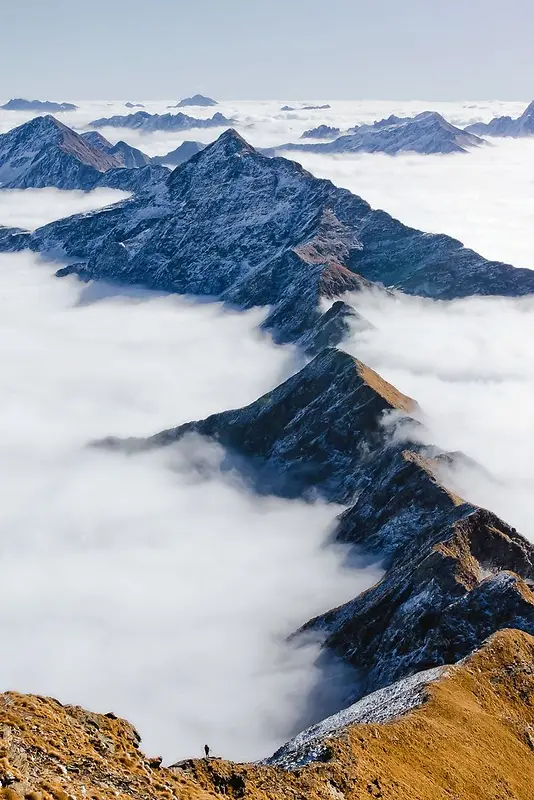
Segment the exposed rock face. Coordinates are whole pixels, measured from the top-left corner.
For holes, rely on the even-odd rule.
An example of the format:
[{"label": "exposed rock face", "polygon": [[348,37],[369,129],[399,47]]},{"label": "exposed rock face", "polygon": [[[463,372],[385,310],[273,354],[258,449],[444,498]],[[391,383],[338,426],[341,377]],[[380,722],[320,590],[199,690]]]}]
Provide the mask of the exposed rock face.
[{"label": "exposed rock face", "polygon": [[233,120],[229,119],[218,113],[207,119],[197,119],[181,113],[175,114],[149,114],[146,110],[127,115],[118,115],[108,118],[100,118],[91,122],[90,126],[95,128],[110,127],[122,127],[146,131],[176,131],[197,128],[224,127],[232,124]]},{"label": "exposed rock face", "polygon": [[[216,297],[242,307],[269,305],[273,307],[266,324],[280,340],[297,340],[316,325],[320,317],[317,308],[321,297],[332,297],[376,282],[422,296],[447,299],[475,294],[516,296],[534,292],[534,272],[485,259],[448,236],[427,234],[403,225],[384,212],[372,210],[367,202],[325,180],[317,179],[294,162],[279,158],[270,159],[258,153],[231,129],[176,170],[158,192],[109,209],[54,222],[26,237],[26,245],[36,250],[62,250],[77,262],[77,271],[85,277],[134,284],[167,291]],[[1,239],[4,250],[22,246],[20,234],[11,238],[4,232]],[[116,258],[118,244],[123,256]]]},{"label": "exposed rock face", "polygon": [[140,163],[147,157],[124,143],[113,146],[96,132],[80,135],[51,116],[36,118],[0,136],[0,180],[2,188],[40,188],[52,186],[61,189],[76,189],[89,190],[101,185],[135,191],[144,186],[167,177],[168,171],[160,167],[149,168],[153,172],[137,175],[138,169],[124,169],[130,164]]},{"label": "exposed rock face", "polygon": [[10,99],[6,104],[0,106],[3,110],[16,111],[34,111],[43,113],[56,113],[77,110],[77,106],[70,103],[59,103],[51,101],[27,100],[22,98]]},{"label": "exposed rock face", "polygon": [[353,132],[338,138],[333,142],[310,145],[299,145],[295,144],[283,145],[275,149],[284,151],[305,150],[321,153],[380,152],[391,154],[403,152],[415,152],[423,154],[445,154],[465,152],[471,147],[479,146],[485,143],[469,129],[463,130],[452,125],[436,112],[424,112],[413,118],[401,118],[393,116],[370,125],[363,125],[352,128]]},{"label": "exposed rock face", "polygon": [[312,497],[318,494],[330,501],[353,505],[341,515],[334,537],[383,562],[388,569],[382,581],[348,603],[309,622],[302,630],[321,632],[327,646],[359,670],[359,697],[418,671],[456,661],[478,648],[486,637],[504,627],[515,627],[534,634],[534,548],[518,533],[489,512],[469,504],[443,487],[437,477],[441,460],[425,458],[421,453],[405,450],[389,438],[383,415],[413,415],[418,406],[362,363],[339,350],[326,349],[288,381],[245,408],[218,414],[162,432],[148,439],[106,440],[103,444],[131,451],[167,446],[192,433],[210,437],[228,450],[228,464],[240,470],[257,491],[289,497]]},{"label": "exposed rock face", "polygon": [[169,152],[165,155],[153,157],[151,160],[153,164],[161,164],[175,167],[184,163],[207,146],[202,143],[194,141],[185,141],[175,149]]},{"label": "exposed rock face", "polygon": [[494,800],[504,798],[531,800],[534,780],[534,708],[530,699],[534,696],[534,639],[523,633],[507,630],[492,637],[479,652],[460,665],[414,677],[375,695],[298,736],[264,764],[237,764],[217,759],[187,760],[170,767],[159,766],[159,759],[148,758],[139,750],[139,735],[129,724],[110,715],[92,714],[78,707],[62,706],[56,700],[8,693],[0,696],[0,727],[2,731],[2,796],[11,800],[50,800],[69,797],[99,799],[140,800],[176,797],[186,800],[203,800],[222,796],[255,800],[280,800],[287,798],[314,800],[367,800],[372,797],[394,800]]},{"label": "exposed rock face", "polygon": [[95,147],[117,158],[121,163],[121,165],[129,169],[140,168],[149,165],[153,160],[140,150],[123,141],[120,141],[113,145],[103,136],[95,130],[80,134],[84,139],[89,142]]},{"label": "exposed rock face", "polygon": [[359,361],[339,350],[328,349],[323,351],[303,369],[275,389],[245,408],[213,415],[203,421],[190,423],[165,431],[147,439],[105,440],[105,444],[124,448],[131,451],[170,445],[191,432],[208,436],[224,446],[233,455],[247,460],[239,463],[258,491],[292,497],[320,494],[328,500],[339,502],[349,502],[377,457],[387,446],[387,437],[381,424],[384,413],[394,411],[405,414],[415,410],[416,404]]},{"label": "exposed rock face", "polygon": [[512,137],[517,138],[530,136],[534,136],[534,100],[528,106],[520,117],[514,119],[509,116],[503,116],[495,118],[488,123],[481,122],[472,124],[464,128],[467,132],[479,135],[485,135],[499,137]]},{"label": "exposed rock face", "polygon": [[189,107],[193,106],[202,107],[212,107],[218,105],[218,102],[212,98],[198,94],[193,95],[195,96],[183,98],[175,107]]},{"label": "exposed rock face", "polygon": [[330,126],[323,124],[315,128],[305,131],[300,138],[303,139],[309,138],[324,139],[334,138],[339,136],[341,132],[339,128]]},{"label": "exposed rock face", "polygon": [[170,173],[169,169],[161,165],[156,165],[150,164],[139,168],[135,167],[130,169],[124,168],[119,168],[106,171],[92,188],[101,187],[112,188],[135,193],[144,193],[156,190],[159,186],[165,182]]}]

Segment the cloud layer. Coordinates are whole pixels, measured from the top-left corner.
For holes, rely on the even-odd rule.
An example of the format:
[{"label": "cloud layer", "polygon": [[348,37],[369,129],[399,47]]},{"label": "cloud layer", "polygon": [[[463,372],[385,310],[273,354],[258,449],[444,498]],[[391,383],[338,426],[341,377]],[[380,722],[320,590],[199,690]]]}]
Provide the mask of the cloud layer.
[{"label": "cloud layer", "polygon": [[493,511],[534,541],[534,513],[531,500],[534,490],[534,462],[531,455],[534,438],[534,418],[531,411],[534,392],[534,360],[531,353],[534,330],[534,299],[473,298],[454,302],[438,302],[374,291],[351,296],[350,301],[376,327],[355,334],[344,348],[371,366],[402,391],[415,398],[421,406],[427,431],[423,441],[452,451],[461,450],[483,468],[465,463],[445,478],[460,495]]},{"label": "cloud layer", "polygon": [[106,287],[83,286],[74,278],[59,280],[52,276],[54,265],[40,263],[32,253],[0,256],[1,339],[10,344],[1,354],[2,392],[0,470],[4,498],[0,509],[4,602],[0,611],[0,633],[3,642],[0,687],[51,695],[102,712],[112,710],[138,725],[147,750],[171,760],[201,753],[205,741],[222,756],[253,759],[271,753],[306,715],[308,696],[319,676],[314,664],[318,645],[289,646],[284,638],[313,615],[355,595],[379,576],[378,569],[349,570],[343,566],[345,552],[324,545],[338,508],[252,497],[234,476],[220,473],[220,450],[194,438],[164,452],[131,458],[85,448],[87,440],[112,433],[122,435],[148,434],[162,428],[252,401],[292,372],[296,365],[294,349],[276,347],[256,330],[264,312],[231,313],[214,304],[195,305],[179,298],[139,292],[116,296]]}]

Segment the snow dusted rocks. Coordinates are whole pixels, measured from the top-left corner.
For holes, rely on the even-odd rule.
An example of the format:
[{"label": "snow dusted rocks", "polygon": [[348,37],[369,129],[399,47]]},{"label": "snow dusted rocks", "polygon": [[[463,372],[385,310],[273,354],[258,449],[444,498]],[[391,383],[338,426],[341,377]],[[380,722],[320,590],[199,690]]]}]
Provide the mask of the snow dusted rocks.
[{"label": "snow dusted rocks", "polygon": [[127,115],[118,115],[108,118],[100,118],[91,122],[90,126],[95,128],[114,127],[130,128],[146,132],[153,131],[178,131],[198,128],[225,127],[232,124],[233,120],[225,117],[218,112],[208,119],[197,119],[182,113],[172,114],[151,114],[145,111],[140,111]]},{"label": "snow dusted rocks", "polygon": [[[404,225],[383,211],[373,210],[363,199],[333,185],[330,181],[317,179],[296,163],[282,158],[269,158],[258,153],[234,131],[230,130],[174,171],[158,190],[114,207],[54,222],[26,237],[25,245],[39,251],[60,250],[77,263],[76,271],[84,277],[133,284],[166,291],[215,297],[243,308],[268,304],[272,309],[266,324],[279,340],[294,341],[309,333],[319,321],[319,298],[335,296],[373,282],[423,296],[447,299],[475,294],[516,296],[534,292],[534,272],[487,260],[448,236],[427,234]],[[2,248],[21,247],[21,236],[12,241],[4,231]],[[123,257],[115,258],[119,244]]]},{"label": "snow dusted rocks", "polygon": [[185,141],[174,150],[173,150],[164,155],[152,157],[151,163],[156,164],[161,164],[175,167],[180,165],[195,155],[207,146],[202,143],[194,141]]},{"label": "snow dusted rocks", "polygon": [[302,631],[323,637],[324,645],[358,670],[357,696],[362,696],[422,670],[458,661],[481,646],[482,642],[497,630],[513,627],[534,635],[534,548],[520,534],[490,512],[470,504],[446,489],[438,477],[443,458],[425,456],[422,452],[404,449],[389,436],[386,418],[415,414],[416,404],[359,361],[337,349],[326,349],[295,375],[248,407],[218,414],[162,432],[147,439],[107,440],[98,444],[130,452],[168,446],[192,433],[210,438],[227,449],[226,468],[238,470],[255,491],[292,498],[317,496],[349,506],[339,519],[333,538],[354,547],[359,555],[382,563],[387,571],[379,583],[339,608],[325,613],[303,626]]},{"label": "snow dusted rocks", "polygon": [[89,131],[81,134],[82,138],[98,149],[118,159],[122,166],[131,169],[143,167],[152,163],[152,159],[140,150],[130,145],[123,141],[120,141],[113,145],[103,136],[96,131]]},{"label": "snow dusted rocks", "polygon": [[323,124],[311,129],[305,131],[300,138],[305,139],[311,138],[318,139],[331,139],[339,136],[341,132],[339,128],[330,126]]},{"label": "snow dusted rocks", "polygon": [[436,667],[402,679],[391,685],[371,693],[350,706],[298,734],[295,738],[286,743],[271,757],[265,760],[265,764],[290,771],[298,769],[314,762],[327,760],[329,749],[325,741],[343,735],[349,726],[360,724],[384,724],[404,715],[424,702],[427,688],[429,684],[447,675],[447,667]]},{"label": "snow dusted rocks", "polygon": [[372,124],[357,126],[351,132],[336,139],[332,142],[306,145],[291,144],[281,146],[275,150],[291,151],[296,150],[308,150],[312,152],[327,153],[381,152],[393,155],[402,152],[416,152],[422,154],[445,154],[466,152],[469,148],[483,145],[484,141],[469,129],[465,131],[452,125],[436,112],[424,112],[412,118],[391,117]]},{"label": "snow dusted rocks", "polygon": [[155,172],[137,175],[137,169],[126,169],[128,165],[142,162],[142,154],[124,143],[118,143],[114,147],[96,132],[80,135],[50,115],[42,117],[37,117],[0,136],[0,188],[40,188],[52,186],[61,189],[78,189],[87,190],[103,186],[135,191],[141,187],[167,176],[161,167],[154,168]]},{"label": "snow dusted rocks", "polygon": [[478,135],[484,135],[498,137],[511,137],[516,138],[534,136],[534,100],[528,106],[520,117],[513,119],[509,116],[504,116],[495,118],[488,123],[481,122],[472,124],[466,127],[464,131]]}]

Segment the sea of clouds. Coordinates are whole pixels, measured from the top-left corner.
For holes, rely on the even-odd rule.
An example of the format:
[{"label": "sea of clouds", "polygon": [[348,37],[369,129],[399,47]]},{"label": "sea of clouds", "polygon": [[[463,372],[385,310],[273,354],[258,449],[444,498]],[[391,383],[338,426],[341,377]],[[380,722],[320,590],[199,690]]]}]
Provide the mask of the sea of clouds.
[{"label": "sea of clouds", "polygon": [[[378,566],[347,569],[344,551],[325,545],[338,508],[252,497],[235,476],[220,471],[220,450],[192,438],[167,451],[130,458],[85,448],[86,441],[106,435],[143,435],[256,399],[302,365],[293,347],[277,347],[257,330],[265,312],[232,313],[217,304],[196,304],[180,298],[54,278],[55,266],[24,253],[0,256],[0,324],[5,346],[0,353],[2,406],[0,462],[5,497],[0,512],[6,602],[0,611],[4,656],[0,670],[0,687],[47,694],[100,711],[114,710],[139,726],[146,749],[172,760],[199,753],[206,741],[217,754],[241,759],[265,756],[293,733],[297,721],[313,715],[306,703],[321,677],[316,667],[317,643],[289,646],[284,638],[308,618],[357,594],[381,575]],[[477,298],[448,304],[368,291],[348,298],[375,327],[353,337],[345,347],[421,404],[429,443],[466,452],[483,468],[464,465],[448,477],[460,494],[490,508],[533,538],[534,526],[529,501],[534,484],[531,454],[534,434],[530,405],[534,383],[532,301]],[[314,173],[347,187],[410,224],[459,237],[485,255],[534,269],[532,142],[504,142],[464,156],[355,156],[339,158],[299,154],[299,160]],[[280,112],[286,100],[258,103],[223,103],[218,110],[237,119],[236,128],[257,147],[297,140],[303,130],[323,122],[343,127],[395,114],[412,114],[430,107],[424,103],[333,103],[331,111]],[[59,217],[108,204],[126,195],[108,189],[90,193],[31,190],[0,193],[0,224],[33,228]],[[102,131],[113,141],[122,138],[152,155],[164,153],[187,139],[212,140],[221,130],[142,135],[122,128]],[[456,125],[522,111],[524,103],[432,104]],[[123,103],[87,103],[61,120],[82,130],[94,117],[128,112]],[[22,123],[29,116],[0,112],[0,130]],[[147,110],[162,112],[169,103],[147,103]],[[213,109],[185,109],[186,113],[206,117]]]}]

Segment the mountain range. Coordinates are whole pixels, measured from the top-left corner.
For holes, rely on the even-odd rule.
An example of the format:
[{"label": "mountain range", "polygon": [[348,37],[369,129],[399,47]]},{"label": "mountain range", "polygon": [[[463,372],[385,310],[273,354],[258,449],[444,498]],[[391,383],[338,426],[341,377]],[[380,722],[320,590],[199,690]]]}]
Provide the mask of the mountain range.
[{"label": "mountain range", "polygon": [[225,117],[218,112],[208,119],[197,119],[181,113],[173,114],[150,114],[145,111],[139,111],[132,114],[115,116],[107,118],[99,118],[89,123],[90,127],[98,128],[107,127],[120,127],[140,130],[144,132],[155,131],[177,131],[195,128],[225,127],[232,124],[233,120]]},{"label": "mountain range", "polygon": [[[322,153],[381,152],[393,155],[402,152],[415,152],[423,154],[445,154],[466,152],[470,148],[485,144],[484,140],[475,135],[470,129],[464,131],[454,126],[438,113],[427,111],[414,117],[402,118],[394,116],[373,123],[356,126],[348,133],[335,139],[331,142],[312,144],[291,144],[277,146],[273,151],[294,151],[301,150]],[[320,130],[326,126],[307,132],[306,136],[317,136],[316,130]]]},{"label": "mountain range", "polygon": [[66,269],[88,279],[95,278],[185,294],[212,296],[243,308],[260,305],[272,308],[265,324],[279,341],[297,341],[311,333],[321,318],[318,307],[320,297],[332,297],[374,283],[416,295],[449,300],[474,294],[516,296],[534,292],[534,272],[487,260],[448,235],[427,234],[402,224],[383,211],[373,209],[362,198],[312,175],[296,163],[283,158],[269,158],[255,151],[236,131],[228,130],[216,141],[174,170],[157,190],[106,209],[59,220],[30,233],[0,230],[0,247],[5,250],[27,247],[41,251],[63,251],[73,263]]},{"label": "mountain range", "polygon": [[503,116],[495,118],[487,123],[480,122],[471,124],[465,128],[467,132],[478,135],[485,135],[497,137],[512,137],[517,138],[530,136],[534,136],[534,100],[527,107],[520,117],[514,119],[509,116]]},{"label": "mountain range", "polygon": [[2,110],[17,111],[34,111],[42,113],[54,113],[72,111],[77,110],[77,106],[70,103],[60,103],[52,101],[28,100],[21,98],[16,98],[10,100],[0,107]]},{"label": "mountain range", "polygon": [[[191,759],[163,768],[159,758],[146,758],[139,748],[139,733],[111,712],[100,715],[53,700],[8,692],[0,696],[0,719],[4,732],[0,771],[1,792],[11,800],[73,797],[166,798],[215,798],[342,800],[454,800],[531,800],[534,777],[534,548],[520,533],[490,511],[459,497],[447,484],[447,468],[466,456],[416,444],[391,433],[399,421],[424,426],[424,408],[342,348],[344,334],[370,325],[339,295],[364,288],[442,299],[480,295],[516,296],[534,293],[534,272],[486,259],[450,237],[412,229],[348,191],[316,178],[292,160],[262,155],[231,129],[162,179],[115,206],[53,222],[31,233],[13,229],[0,229],[0,249],[64,253],[71,263],[57,272],[224,300],[237,307],[269,306],[266,324],[276,340],[297,342],[307,362],[297,373],[246,407],[227,410],[142,438],[108,438],[93,445],[121,451],[133,460],[140,451],[168,447],[188,436],[209,438],[224,449],[223,469],[237,472],[252,492],[306,501],[316,499],[344,506],[330,537],[359,557],[381,562],[385,573],[379,582],[340,607],[325,611],[293,633],[295,642],[320,638],[321,648],[317,669],[332,655],[354,668],[350,705],[300,733],[261,764],[235,764],[217,758]],[[144,156],[123,143],[113,146],[96,131],[79,135],[46,116],[0,137],[0,156],[19,176],[37,174],[49,157],[37,147],[52,142],[59,172],[74,174],[79,165],[119,176],[131,171],[115,161]],[[385,120],[374,131],[408,125]],[[336,300],[326,312],[319,309],[323,298]],[[435,121],[425,117],[422,122],[429,137]],[[134,173],[163,167],[141,164]],[[35,148],[23,139],[31,129]]]},{"label": "mountain range", "polygon": [[42,117],[37,117],[0,136],[0,188],[40,188],[52,186],[61,189],[77,189],[88,190],[98,187],[123,188],[128,191],[138,191],[166,178],[169,172],[162,166],[150,164],[150,159],[139,151],[124,142],[120,142],[113,146],[97,132],[77,133],[49,115]]}]

